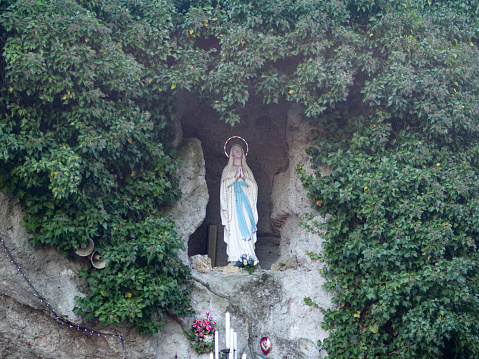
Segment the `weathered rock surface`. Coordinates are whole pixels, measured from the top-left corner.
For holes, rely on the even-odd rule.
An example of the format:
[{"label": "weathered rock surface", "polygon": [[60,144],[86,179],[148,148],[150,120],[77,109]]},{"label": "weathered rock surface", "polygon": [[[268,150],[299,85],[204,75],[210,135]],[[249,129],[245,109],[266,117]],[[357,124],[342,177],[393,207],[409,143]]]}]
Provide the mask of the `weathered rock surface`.
[{"label": "weathered rock surface", "polygon": [[[304,359],[309,358],[321,358],[323,354],[317,344],[318,340],[322,340],[328,335],[319,327],[323,317],[320,311],[305,304],[304,298],[309,297],[321,307],[326,308],[330,306],[330,298],[321,294],[321,286],[324,282],[315,271],[299,270],[274,271],[260,270],[250,275],[245,271],[227,275],[215,271],[205,275],[198,273],[194,277],[198,280],[193,295],[198,313],[209,311],[218,322],[220,329],[220,344],[224,339],[224,311],[231,312],[231,325],[238,333],[238,342],[239,354],[246,353],[249,358],[256,358],[256,354],[260,355],[259,340],[266,335],[272,342],[272,350],[269,355],[272,358]],[[208,283],[208,288],[205,292],[206,286],[200,283]]]},{"label": "weathered rock surface", "polygon": [[[17,199],[11,196],[6,196],[0,193],[0,237],[3,243],[18,263],[13,263],[2,245],[0,248],[2,253],[0,257],[0,294],[5,294],[22,304],[37,309],[43,309],[44,305],[34,296],[31,288],[24,279],[19,270],[27,274],[33,285],[42,293],[49,293],[48,297],[52,306],[56,309],[58,314],[69,320],[76,321],[81,321],[72,311],[75,305],[74,297],[82,294],[82,289],[86,288],[85,283],[78,277],[78,272],[82,265],[81,260],[74,262],[62,257],[54,248],[46,247],[33,248],[27,240],[31,237],[20,224],[22,217],[21,208]],[[63,296],[65,292],[69,293],[68,297]]]},{"label": "weathered rock surface", "polygon": [[211,272],[213,268],[212,269],[211,259],[206,255],[196,255],[191,257],[190,257],[192,269],[193,269],[201,273],[207,273]]},{"label": "weathered rock surface", "polygon": [[283,271],[289,269],[297,269],[298,267],[298,263],[295,257],[292,258],[286,259],[284,259],[279,261],[271,266],[271,270],[274,271]]},{"label": "weathered rock surface", "polygon": [[[307,192],[303,187],[296,171],[297,166],[301,164],[307,173],[312,173],[309,158],[305,150],[311,145],[312,139],[311,128],[307,122],[302,120],[302,111],[300,106],[295,104],[288,109],[287,120],[287,137],[289,164],[287,170],[276,175],[273,181],[273,188],[271,197],[272,207],[271,220],[279,230],[281,235],[280,252],[280,258],[274,268],[279,269],[280,264],[291,262],[291,258],[296,258],[298,265],[304,269],[313,270],[321,264],[312,260],[306,252],[308,251],[317,253],[322,252],[322,239],[316,234],[311,233],[300,227],[301,219],[306,213],[312,213],[311,202],[307,197]],[[312,221],[323,222],[324,218],[313,213]]]},{"label": "weathered rock surface", "polygon": [[214,270],[220,273],[225,274],[230,274],[237,273],[241,272],[242,269],[236,266],[224,266],[220,267],[215,267]]},{"label": "weathered rock surface", "polygon": [[[181,197],[175,205],[166,213],[174,217],[177,228],[178,235],[185,241],[185,248],[187,248],[189,237],[202,223],[206,215],[206,208],[209,199],[209,195],[205,177],[205,163],[201,143],[198,139],[193,138],[188,140],[179,148],[178,155],[182,160],[176,168],[180,177],[179,187],[182,193]],[[185,265],[189,265],[188,254],[188,250],[183,250],[179,252],[179,257]]]}]

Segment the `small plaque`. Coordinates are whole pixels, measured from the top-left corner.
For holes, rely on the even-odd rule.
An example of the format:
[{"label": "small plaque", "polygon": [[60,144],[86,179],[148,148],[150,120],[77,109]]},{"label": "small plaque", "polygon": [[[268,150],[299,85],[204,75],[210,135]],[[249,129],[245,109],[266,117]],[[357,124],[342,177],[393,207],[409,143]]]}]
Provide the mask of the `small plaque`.
[{"label": "small plaque", "polygon": [[211,226],[208,226],[208,248],[207,253],[208,251],[208,256],[211,260],[212,267],[216,267],[216,255],[217,235],[217,226],[213,225],[209,225]]}]

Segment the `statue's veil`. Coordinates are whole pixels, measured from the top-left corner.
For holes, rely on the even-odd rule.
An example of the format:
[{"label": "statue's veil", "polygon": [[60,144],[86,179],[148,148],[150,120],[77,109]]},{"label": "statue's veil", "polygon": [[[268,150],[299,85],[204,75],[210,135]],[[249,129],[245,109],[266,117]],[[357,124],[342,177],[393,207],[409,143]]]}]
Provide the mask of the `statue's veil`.
[{"label": "statue's veil", "polygon": [[234,177],[236,174],[237,170],[235,166],[233,164],[233,156],[232,151],[235,146],[239,146],[241,148],[242,154],[242,162],[243,172],[246,177],[252,179],[254,179],[253,173],[247,164],[246,160],[246,156],[244,155],[244,151],[242,146],[238,144],[234,144],[230,149],[230,151],[228,163],[226,167],[224,168],[221,179]]}]

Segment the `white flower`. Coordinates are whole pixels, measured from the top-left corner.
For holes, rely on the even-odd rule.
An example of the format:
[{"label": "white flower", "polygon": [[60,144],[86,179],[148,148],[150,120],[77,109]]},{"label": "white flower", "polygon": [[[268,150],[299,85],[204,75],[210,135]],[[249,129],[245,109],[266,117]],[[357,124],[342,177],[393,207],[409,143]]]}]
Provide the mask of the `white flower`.
[{"label": "white flower", "polygon": [[247,265],[247,260],[243,260],[243,265],[247,266],[245,265]]},{"label": "white flower", "polygon": [[257,260],[256,260],[254,261],[254,265],[256,265],[260,262]]}]

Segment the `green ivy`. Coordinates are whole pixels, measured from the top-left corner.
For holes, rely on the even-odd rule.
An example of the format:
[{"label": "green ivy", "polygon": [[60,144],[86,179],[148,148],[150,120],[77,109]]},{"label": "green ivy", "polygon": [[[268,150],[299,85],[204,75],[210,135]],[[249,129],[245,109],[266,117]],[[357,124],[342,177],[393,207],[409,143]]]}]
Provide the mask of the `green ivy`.
[{"label": "green ivy", "polygon": [[[148,80],[152,70],[146,70],[145,63],[165,51],[160,34],[167,36],[171,25],[167,17],[158,16],[171,8],[149,6],[136,16],[134,3],[130,9],[119,6],[102,9],[98,15],[75,1],[18,1],[1,15],[2,33],[7,35],[2,50],[5,74],[1,96],[2,120],[0,124],[0,187],[2,192],[13,193],[21,200],[25,214],[23,224],[33,236],[32,244],[54,246],[67,255],[92,238],[108,265],[101,271],[84,269],[81,274],[90,285],[90,293],[84,298],[77,298],[80,306],[74,311],[110,324],[125,320],[131,321],[140,332],[155,332],[161,328],[163,311],[172,309],[181,314],[189,313],[188,290],[189,269],[179,262],[177,254],[184,242],[177,236],[173,220],[160,214],[165,206],[174,203],[179,194],[175,172],[176,161],[164,141],[171,135],[168,126],[174,114],[174,98],[170,91],[161,91]],[[100,3],[84,1],[87,8],[100,9]],[[159,43],[151,43],[151,37]]]},{"label": "green ivy", "polygon": [[430,358],[448,354],[463,358],[479,356],[477,314],[479,309],[478,282],[479,270],[477,210],[479,203],[478,168],[470,164],[478,160],[478,143],[463,152],[454,152],[450,148],[437,146],[422,136],[404,131],[397,132],[392,140],[380,142],[384,134],[392,134],[389,126],[380,123],[357,133],[347,142],[349,149],[330,153],[324,161],[333,171],[331,175],[320,178],[307,176],[302,169],[300,174],[312,197],[322,205],[317,210],[330,217],[323,229],[327,229],[324,259],[328,265],[328,270],[323,272],[329,281],[325,288],[336,291],[334,301],[340,309],[329,311],[323,324],[324,328],[332,330],[325,344],[326,350],[340,358],[351,358],[380,356],[420,358]]},{"label": "green ivy", "polygon": [[[325,288],[334,292],[335,309],[327,311],[322,326],[331,333],[322,346],[334,358],[473,358],[479,356],[478,326],[479,294],[478,280],[479,260],[478,252],[479,156],[478,107],[475,100],[479,94],[477,78],[477,17],[466,16],[451,3],[416,6],[411,2],[398,6],[378,2],[375,7],[366,7],[367,21],[361,16],[359,29],[364,35],[352,43],[352,50],[357,56],[345,55],[344,60],[357,75],[353,84],[348,87],[349,97],[312,120],[319,134],[308,151],[316,171],[311,176],[300,165],[298,172],[317,210],[328,219],[324,225],[305,220],[304,227],[325,234],[323,259],[326,265],[322,272],[328,280]],[[325,167],[333,172],[328,176],[320,176]]]},{"label": "green ivy", "polygon": [[181,314],[188,310],[188,270],[175,259],[182,242],[177,236],[171,219],[161,216],[162,210],[178,198],[174,152],[169,146],[175,114],[175,96],[180,90],[192,92],[216,110],[220,119],[232,125],[240,121],[239,110],[254,95],[268,104],[286,100],[302,105],[305,119],[317,127],[308,153],[317,169],[328,165],[333,172],[328,178],[299,172],[316,208],[329,217],[326,229],[310,222],[303,225],[311,230],[327,230],[324,256],[309,254],[328,263],[322,271],[332,281],[326,286],[334,291],[338,309],[327,313],[324,325],[331,333],[324,346],[332,358],[400,357],[474,357],[477,353],[476,227],[478,150],[478,2],[474,0],[435,1],[409,0],[221,0],[215,1],[159,0],[13,0],[0,2],[1,69],[0,102],[0,190],[14,193],[22,202],[25,213],[24,224],[33,235],[32,244],[54,246],[66,254],[92,238],[108,262],[106,270],[81,272],[90,285],[90,295],[80,300],[77,312],[113,324],[123,319],[133,322],[140,331],[155,331],[161,327],[161,312],[174,308]]},{"label": "green ivy", "polygon": [[114,324],[127,320],[135,323],[135,328],[140,332],[155,332],[162,328],[162,317],[157,308],[178,307],[177,313],[183,315],[189,314],[187,296],[190,290],[188,286],[179,292],[178,285],[189,279],[189,272],[177,258],[177,251],[181,246],[174,235],[175,231],[173,222],[169,219],[153,216],[141,222],[121,222],[111,229],[116,238],[129,238],[128,241],[117,241],[104,247],[106,266],[103,270],[90,272],[86,267],[80,272],[81,276],[86,279],[90,286],[91,294],[83,298],[76,297],[81,306],[74,309],[77,314],[85,312],[87,320],[97,318],[107,324]]}]

